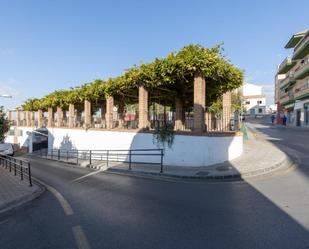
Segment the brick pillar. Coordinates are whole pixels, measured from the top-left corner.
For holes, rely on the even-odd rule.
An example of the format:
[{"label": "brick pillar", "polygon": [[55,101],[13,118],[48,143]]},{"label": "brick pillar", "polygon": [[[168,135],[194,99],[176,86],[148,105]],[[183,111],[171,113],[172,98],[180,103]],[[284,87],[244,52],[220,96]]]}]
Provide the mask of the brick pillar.
[{"label": "brick pillar", "polygon": [[222,126],[223,131],[228,131],[230,130],[230,126],[231,110],[231,92],[229,91],[223,94],[223,100],[222,104],[223,108],[223,115],[222,119],[223,123],[223,128]]},{"label": "brick pillar", "polygon": [[30,126],[33,127],[35,126],[35,113],[36,112],[32,111],[30,113]]},{"label": "brick pillar", "polygon": [[206,92],[206,84],[205,80],[202,76],[196,75],[194,78],[194,125],[193,130],[196,132],[203,132],[205,129],[204,112],[205,112]]},{"label": "brick pillar", "polygon": [[57,128],[61,128],[62,127],[63,113],[62,109],[61,107],[57,107]]},{"label": "brick pillar", "polygon": [[143,87],[145,86],[139,86],[139,126],[138,124],[139,129],[143,129],[149,127],[148,112],[148,91]]},{"label": "brick pillar", "polygon": [[22,121],[22,125],[23,127],[27,126],[26,121],[27,116],[26,115],[26,111],[22,111],[23,116]]},{"label": "brick pillar", "polygon": [[75,111],[74,104],[69,104],[69,128],[74,128],[74,121]]},{"label": "brick pillar", "polygon": [[84,123],[85,127],[90,127],[92,122],[91,121],[91,105],[90,101],[86,100],[84,102],[84,118],[85,116]]},{"label": "brick pillar", "polygon": [[106,128],[108,129],[112,129],[113,127],[113,112],[114,102],[114,98],[111,96],[106,99],[106,112],[105,116],[106,122]]},{"label": "brick pillar", "polygon": [[16,146],[18,143],[18,131],[17,127],[14,127],[14,135],[13,142]]},{"label": "brick pillar", "polygon": [[124,104],[122,101],[118,106],[119,123],[118,127],[121,128],[125,127],[124,126]]},{"label": "brick pillar", "polygon": [[12,111],[8,111],[8,119],[11,123],[12,119]]},{"label": "brick pillar", "polygon": [[18,108],[16,111],[16,126],[20,126],[20,111]]},{"label": "brick pillar", "polygon": [[43,111],[42,110],[38,110],[38,128],[42,127],[43,125]]},{"label": "brick pillar", "polygon": [[183,130],[184,128],[184,113],[182,101],[178,98],[176,98],[175,103],[175,125],[174,129],[177,130]]},{"label": "brick pillar", "polygon": [[52,107],[49,107],[48,110],[48,122],[47,127],[51,128],[52,127],[54,126],[54,117],[53,113],[54,115]]},{"label": "brick pillar", "polygon": [[29,127],[31,126],[31,117],[30,113],[32,113],[30,111],[26,111],[26,126]]}]

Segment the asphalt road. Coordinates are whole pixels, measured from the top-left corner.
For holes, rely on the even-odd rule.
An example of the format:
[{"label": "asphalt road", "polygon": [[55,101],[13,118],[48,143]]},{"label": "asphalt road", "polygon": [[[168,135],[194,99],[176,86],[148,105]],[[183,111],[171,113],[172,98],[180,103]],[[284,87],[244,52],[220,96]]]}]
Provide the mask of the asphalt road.
[{"label": "asphalt road", "polygon": [[39,198],[20,209],[0,218],[0,249],[45,248],[104,248],[111,249],[118,248],[177,249],[186,248],[190,249],[201,248],[243,248],[247,249],[262,248],[278,248],[282,249],[309,248],[309,130],[295,130],[257,123],[256,128],[267,136],[274,144],[297,158],[301,163],[298,169],[263,178],[240,182],[209,182],[203,183],[162,181],[99,173],[77,179],[95,171],[65,165],[56,162],[40,160],[32,160],[33,175],[50,186],[51,191],[47,191]]}]

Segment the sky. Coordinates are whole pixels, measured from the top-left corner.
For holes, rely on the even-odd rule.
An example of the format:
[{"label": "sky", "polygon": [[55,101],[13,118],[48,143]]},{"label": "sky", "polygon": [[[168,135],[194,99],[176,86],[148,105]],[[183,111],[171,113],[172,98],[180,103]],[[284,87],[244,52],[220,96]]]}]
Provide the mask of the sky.
[{"label": "sky", "polygon": [[126,69],[143,62],[150,62],[157,57],[165,57],[168,53],[179,50],[189,44],[199,44],[206,47],[211,47],[223,42],[224,54],[234,65],[245,71],[245,81],[263,86],[269,104],[273,104],[274,78],[277,66],[293,51],[284,49],[284,46],[293,33],[309,28],[309,0],[292,1],[284,0],[220,0],[169,0],[148,1],[144,0],[97,0],[80,1],[76,0],[0,0],[0,94],[9,94],[14,96],[10,99],[0,98],[0,104],[7,108],[14,108],[21,105],[27,99],[33,97],[39,98],[55,90],[65,89],[83,84],[98,78],[104,79],[121,75]]}]

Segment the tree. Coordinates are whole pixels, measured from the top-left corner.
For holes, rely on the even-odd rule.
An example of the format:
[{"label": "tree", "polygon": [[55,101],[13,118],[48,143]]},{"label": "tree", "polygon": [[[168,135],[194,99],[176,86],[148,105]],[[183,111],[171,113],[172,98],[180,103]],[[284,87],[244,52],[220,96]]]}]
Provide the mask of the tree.
[{"label": "tree", "polygon": [[10,122],[7,118],[4,112],[3,107],[2,105],[0,108],[0,142],[3,143],[5,139],[6,133],[9,131],[10,127]]}]

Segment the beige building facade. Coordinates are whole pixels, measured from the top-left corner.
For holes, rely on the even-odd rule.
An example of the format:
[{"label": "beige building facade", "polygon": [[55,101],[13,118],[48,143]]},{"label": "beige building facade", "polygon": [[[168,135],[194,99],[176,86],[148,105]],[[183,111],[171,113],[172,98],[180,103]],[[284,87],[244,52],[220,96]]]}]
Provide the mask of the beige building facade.
[{"label": "beige building facade", "polygon": [[286,125],[305,127],[309,127],[309,30],[305,30],[294,34],[290,39],[285,46],[286,49],[293,49],[292,55],[288,57],[278,66],[278,70],[275,79],[275,101],[277,105],[277,121],[279,124],[283,124],[283,120],[286,119]]}]

